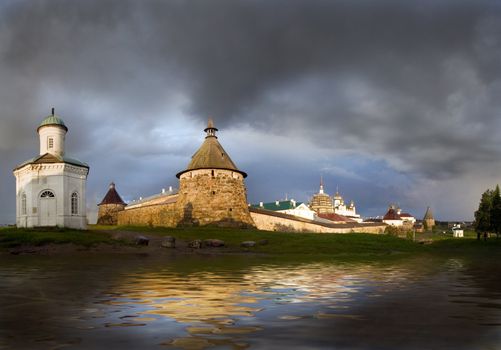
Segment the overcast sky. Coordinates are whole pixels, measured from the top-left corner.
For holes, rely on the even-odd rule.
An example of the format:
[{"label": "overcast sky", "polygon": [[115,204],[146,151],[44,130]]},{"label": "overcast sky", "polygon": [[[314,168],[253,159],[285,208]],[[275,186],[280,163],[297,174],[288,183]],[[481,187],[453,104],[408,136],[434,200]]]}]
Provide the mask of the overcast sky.
[{"label": "overcast sky", "polygon": [[184,169],[203,140],[207,117],[213,116],[221,143],[238,167],[249,174],[246,181],[249,202],[272,201],[287,197],[306,202],[318,190],[319,178],[323,175],[326,193],[334,194],[337,186],[346,200],[354,200],[362,216],[383,215],[391,202],[421,218],[429,204],[439,220],[472,219],[482,192],[501,182],[501,1],[422,0],[410,1],[261,0],[124,1],[2,0],[0,8],[0,223],[15,223],[15,180],[11,170],[19,163],[38,154],[37,126],[53,106],[69,128],[66,145],[67,154],[90,164],[87,194],[89,211],[94,212],[112,180],[125,201],[150,195],[168,186],[177,187],[176,173]]}]

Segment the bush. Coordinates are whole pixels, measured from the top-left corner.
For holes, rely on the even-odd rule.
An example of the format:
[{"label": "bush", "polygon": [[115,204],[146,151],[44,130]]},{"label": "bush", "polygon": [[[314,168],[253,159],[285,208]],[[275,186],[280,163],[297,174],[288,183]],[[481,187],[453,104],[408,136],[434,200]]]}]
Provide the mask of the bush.
[{"label": "bush", "polygon": [[403,227],[387,226],[385,230],[385,234],[396,237],[409,239],[412,240],[414,236],[413,231],[408,229],[408,228]]}]

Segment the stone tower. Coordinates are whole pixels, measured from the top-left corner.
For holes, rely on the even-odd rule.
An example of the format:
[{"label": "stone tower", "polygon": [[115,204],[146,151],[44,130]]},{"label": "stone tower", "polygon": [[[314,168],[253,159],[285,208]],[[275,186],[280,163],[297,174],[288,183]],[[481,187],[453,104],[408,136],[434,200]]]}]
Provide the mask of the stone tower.
[{"label": "stone tower", "polygon": [[312,198],[310,202],[310,208],[319,214],[334,213],[334,208],[333,203],[331,198],[328,194],[324,193],[323,182],[322,177],[320,181],[320,186],[319,193],[315,194]]},{"label": "stone tower", "polygon": [[423,219],[423,223],[426,230],[432,230],[433,226],[435,226],[435,222],[432,211],[429,206],[427,209]]},{"label": "stone tower", "polygon": [[238,169],[219,142],[216,133],[218,129],[214,127],[213,121],[209,119],[207,128],[203,129],[206,133],[205,141],[193,156],[187,168],[176,175],[179,179],[179,189],[176,210],[179,216],[178,221],[180,225],[190,225],[201,226],[211,224],[228,227],[253,227],[254,223],[248,209],[244,179],[248,174]]},{"label": "stone tower", "polygon": [[117,225],[118,213],[119,212],[125,209],[126,204],[121,198],[117,191],[116,192],[115,184],[112,182],[109,187],[109,189],[102,201],[98,205],[99,208],[98,213],[98,217],[97,224],[102,225]]},{"label": "stone tower", "polygon": [[65,139],[68,128],[60,117],[54,114],[54,107],[52,113],[43,120],[37,129],[40,144],[39,155],[26,161],[15,168],[14,173],[16,180],[16,226],[21,227],[63,227],[79,229],[85,229],[87,225],[86,202],[86,184],[89,168],[87,164],[66,156],[65,147]]}]

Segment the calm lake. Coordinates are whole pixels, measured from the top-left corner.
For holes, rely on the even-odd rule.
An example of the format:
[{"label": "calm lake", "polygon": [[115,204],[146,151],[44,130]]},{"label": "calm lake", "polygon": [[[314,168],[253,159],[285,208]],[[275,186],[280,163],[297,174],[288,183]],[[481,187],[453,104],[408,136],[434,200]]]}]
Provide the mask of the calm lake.
[{"label": "calm lake", "polygon": [[0,349],[309,349],[501,349],[501,262],[499,258],[436,258],[425,256],[378,261],[350,262],[337,261],[276,263],[273,259],[248,256],[208,256],[154,257],[120,254],[105,256],[89,254],[85,256],[5,256],[0,258]]}]

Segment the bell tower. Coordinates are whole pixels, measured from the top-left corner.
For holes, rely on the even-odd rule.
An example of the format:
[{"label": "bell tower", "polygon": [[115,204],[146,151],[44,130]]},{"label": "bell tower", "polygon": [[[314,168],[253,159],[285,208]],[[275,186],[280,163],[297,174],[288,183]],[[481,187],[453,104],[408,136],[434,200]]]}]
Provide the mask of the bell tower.
[{"label": "bell tower", "polygon": [[57,156],[63,157],[65,153],[65,136],[68,130],[61,118],[54,114],[54,108],[52,108],[51,115],[47,116],[42,122],[37,129],[39,135],[40,143],[40,155],[43,155],[47,153]]}]

